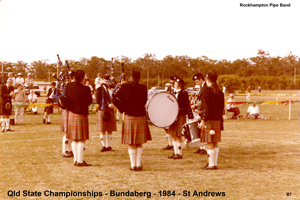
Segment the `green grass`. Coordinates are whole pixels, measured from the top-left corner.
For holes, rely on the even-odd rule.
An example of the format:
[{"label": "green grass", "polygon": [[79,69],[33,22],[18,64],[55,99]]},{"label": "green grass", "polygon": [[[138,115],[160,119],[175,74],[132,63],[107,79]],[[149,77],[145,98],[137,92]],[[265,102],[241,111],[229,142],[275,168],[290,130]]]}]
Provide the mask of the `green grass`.
[{"label": "green grass", "polygon": [[[66,199],[65,197],[44,197],[43,192],[47,190],[58,192],[68,192],[72,191],[83,192],[87,191],[102,192],[103,196],[95,199],[126,199],[125,197],[109,197],[110,190],[121,192],[133,191],[144,192],[151,192],[151,199],[203,199],[199,197],[183,197],[184,189],[192,195],[194,191],[201,192],[225,192],[225,199],[291,199],[291,197],[286,197],[286,193],[292,192],[292,199],[300,199],[300,136],[298,115],[300,110],[300,104],[296,103],[292,105],[292,120],[288,120],[288,106],[271,104],[259,106],[263,115],[273,117],[269,120],[251,120],[247,119],[231,120],[225,120],[225,129],[222,133],[222,141],[220,145],[220,152],[217,171],[206,171],[199,169],[207,163],[207,156],[194,154],[195,149],[183,149],[183,160],[171,160],[166,158],[173,152],[160,150],[167,144],[164,130],[151,126],[150,128],[153,140],[144,145],[143,162],[144,171],[140,172],[129,171],[130,163],[126,145],[121,145],[121,122],[118,123],[118,131],[113,133],[112,145],[114,152],[100,152],[101,146],[99,137],[100,133],[96,131],[96,117],[93,113],[89,115],[90,127],[90,138],[87,142],[84,160],[94,166],[85,168],[73,167],[72,158],[65,158],[61,157],[62,139],[64,134],[60,132],[60,115],[56,110],[52,117],[52,125],[42,125],[42,114],[36,115],[27,114],[24,118],[26,124],[11,126],[17,131],[1,133],[1,199]],[[42,192],[42,197],[37,198],[23,197],[8,197],[6,193],[10,190],[21,191],[25,190]],[[159,191],[176,191],[176,197],[159,197]],[[268,100],[274,97],[258,97],[251,97],[251,100]],[[248,105],[240,105],[241,112],[245,116]],[[93,197],[87,198],[68,197],[67,199],[94,199]],[[235,101],[244,101],[245,97],[237,97]],[[127,199],[135,199],[132,197],[127,197]]]}]

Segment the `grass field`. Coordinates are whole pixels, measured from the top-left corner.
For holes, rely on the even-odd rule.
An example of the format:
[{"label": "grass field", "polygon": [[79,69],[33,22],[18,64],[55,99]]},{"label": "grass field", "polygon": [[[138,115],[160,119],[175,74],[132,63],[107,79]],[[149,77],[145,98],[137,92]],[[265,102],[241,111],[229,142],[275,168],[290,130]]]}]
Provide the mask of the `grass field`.
[{"label": "grass field", "polygon": [[[195,149],[183,148],[183,160],[171,160],[166,158],[173,152],[161,150],[167,143],[164,130],[151,126],[152,140],[144,145],[143,162],[144,171],[140,172],[129,171],[130,163],[126,145],[121,145],[121,122],[118,123],[118,131],[113,133],[112,145],[114,152],[100,152],[101,146],[98,132],[96,132],[96,115],[92,113],[89,115],[90,127],[90,138],[87,142],[85,154],[85,160],[94,166],[85,168],[73,167],[72,158],[62,158],[61,153],[63,133],[60,132],[60,115],[56,110],[52,117],[52,125],[46,125],[42,123],[42,108],[38,115],[27,114],[24,118],[26,124],[12,126],[15,132],[1,132],[1,199],[134,199],[138,197],[114,197],[110,195],[111,191],[120,192],[148,192],[150,199],[239,199],[300,199],[300,121],[298,120],[300,108],[300,103],[294,103],[292,107],[292,120],[288,120],[288,106],[272,104],[266,105],[259,105],[262,114],[272,118],[268,120],[253,120],[245,119],[233,120],[229,119],[225,120],[225,129],[222,133],[222,141],[220,145],[220,153],[218,163],[218,170],[212,171],[206,171],[199,169],[207,163],[207,156],[194,154]],[[49,197],[47,191],[58,192],[93,192],[98,194],[102,191],[102,197]],[[194,192],[208,194],[208,192],[224,192],[225,197],[209,197],[193,196]],[[275,101],[275,97],[263,96],[253,96],[250,101]],[[32,195],[41,192],[41,197],[23,197],[24,191],[30,191]],[[279,100],[298,100],[300,97],[280,97]],[[240,105],[241,112],[245,116],[248,105]],[[245,101],[245,97],[237,96],[235,101]],[[8,194],[17,194],[20,190],[20,197],[9,197]],[[147,194],[139,199],[147,198]],[[172,195],[174,190],[176,195]],[[287,193],[292,195],[287,197]]]}]

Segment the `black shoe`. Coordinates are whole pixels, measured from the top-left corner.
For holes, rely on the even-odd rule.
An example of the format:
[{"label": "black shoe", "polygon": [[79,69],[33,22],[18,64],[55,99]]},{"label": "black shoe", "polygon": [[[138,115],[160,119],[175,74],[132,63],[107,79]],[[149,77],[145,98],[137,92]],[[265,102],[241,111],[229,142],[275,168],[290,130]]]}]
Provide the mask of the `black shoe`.
[{"label": "black shoe", "polygon": [[165,147],[161,149],[165,150],[172,150],[173,148],[173,146],[168,145]]},{"label": "black shoe", "polygon": [[200,153],[198,154],[203,155],[207,155],[207,151],[203,149],[202,149]]},{"label": "black shoe", "polygon": [[2,129],[1,132],[5,132],[5,129]]},{"label": "black shoe", "polygon": [[113,147],[108,147],[107,146],[106,151],[115,151],[111,148]]},{"label": "black shoe", "polygon": [[74,166],[77,166],[77,161],[75,161],[74,164]]},{"label": "black shoe", "polygon": [[207,170],[217,170],[217,166],[211,166],[213,167],[206,166],[208,167],[202,169]]},{"label": "black shoe", "polygon": [[103,146],[100,151],[103,152],[107,151],[107,148],[104,146]]},{"label": "black shoe", "polygon": [[46,124],[51,124],[51,122],[47,122]]},{"label": "black shoe", "polygon": [[142,166],[137,166],[136,171],[142,171],[143,167],[142,169]]},{"label": "black shoe", "polygon": [[43,122],[45,125],[45,118],[43,118]]},{"label": "black shoe", "polygon": [[193,152],[194,153],[201,153],[202,149],[198,149],[197,151]]},{"label": "black shoe", "polygon": [[76,164],[77,167],[84,166],[84,167],[91,166],[91,164],[87,164],[84,160],[83,163],[81,163],[77,162],[77,166]]},{"label": "black shoe", "polygon": [[173,159],[175,156],[174,152],[171,156],[168,156],[169,159]]},{"label": "black shoe", "polygon": [[134,167],[130,167],[130,170],[133,171],[137,171],[137,167],[135,165]]},{"label": "black shoe", "polygon": [[72,154],[66,152],[61,154],[63,155],[61,156],[68,158],[74,156]]},{"label": "black shoe", "polygon": [[16,131],[11,129],[9,127],[8,129],[5,130],[8,131]]},{"label": "black shoe", "polygon": [[183,159],[183,156],[178,154],[176,154],[173,159]]}]

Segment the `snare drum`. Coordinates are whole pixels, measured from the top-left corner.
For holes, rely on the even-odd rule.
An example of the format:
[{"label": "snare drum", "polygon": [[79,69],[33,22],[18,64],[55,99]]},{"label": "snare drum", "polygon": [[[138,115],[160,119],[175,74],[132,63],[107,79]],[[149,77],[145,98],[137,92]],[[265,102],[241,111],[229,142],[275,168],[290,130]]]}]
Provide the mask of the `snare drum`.
[{"label": "snare drum", "polygon": [[198,121],[187,122],[183,127],[183,131],[182,129],[183,134],[185,137],[185,142],[187,147],[189,148],[200,147],[206,145],[207,143],[200,142],[200,131],[197,126],[198,126]]},{"label": "snare drum", "polygon": [[177,118],[179,111],[179,106],[176,97],[168,92],[163,91],[161,92],[155,93],[155,94],[151,96],[147,102],[146,107],[146,112],[149,123],[155,126],[162,128],[166,128],[173,124]]}]

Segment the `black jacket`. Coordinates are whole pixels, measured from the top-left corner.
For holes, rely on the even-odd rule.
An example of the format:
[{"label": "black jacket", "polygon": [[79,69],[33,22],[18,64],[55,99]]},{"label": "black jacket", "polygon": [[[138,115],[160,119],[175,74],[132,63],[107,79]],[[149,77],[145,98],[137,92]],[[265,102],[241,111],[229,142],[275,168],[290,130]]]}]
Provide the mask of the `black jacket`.
[{"label": "black jacket", "polygon": [[[109,104],[111,103],[111,97],[109,91],[109,87],[107,85],[103,84],[101,84],[101,86],[97,88],[96,96],[97,104],[99,105],[98,109],[100,110],[105,110],[109,108],[108,105]],[[104,108],[102,109],[102,103],[104,99]]]},{"label": "black jacket", "polygon": [[70,83],[66,85],[66,91],[65,95],[68,97],[68,101],[67,110],[68,110],[76,114],[83,115],[88,115],[88,107],[92,102],[92,97],[90,88],[87,86],[82,85],[84,84],[78,83]]},{"label": "black jacket", "polygon": [[113,95],[113,101],[114,105],[118,108],[120,112],[124,112],[126,115],[135,116],[144,116],[146,115],[145,106],[147,102],[147,88],[145,85],[129,83],[126,83],[121,85],[120,89]]},{"label": "black jacket", "polygon": [[177,100],[179,105],[179,115],[188,115],[189,120],[194,118],[190,105],[188,93],[184,90],[180,90],[179,94],[178,92],[178,96]]},{"label": "black jacket", "polygon": [[207,87],[203,92],[202,96],[201,97],[202,104],[203,118],[204,121],[210,120],[214,120],[223,121],[222,114],[223,116],[224,106],[224,94],[220,89],[217,95],[214,91],[213,88]]},{"label": "black jacket", "polygon": [[14,92],[14,88],[12,86],[8,88],[6,84],[2,84],[4,85],[0,85],[0,104],[12,103],[11,102],[12,97],[9,95],[13,90]]}]

